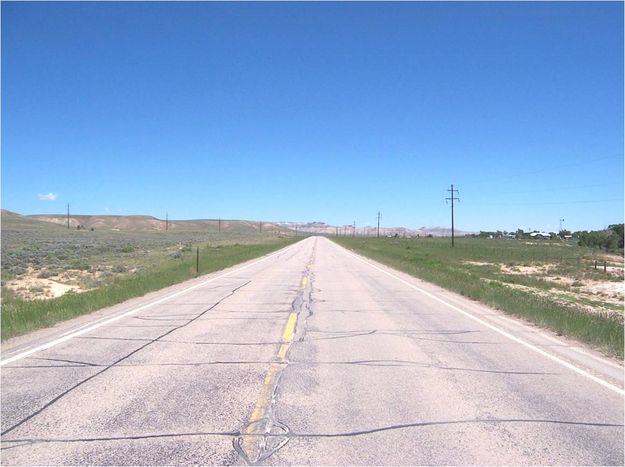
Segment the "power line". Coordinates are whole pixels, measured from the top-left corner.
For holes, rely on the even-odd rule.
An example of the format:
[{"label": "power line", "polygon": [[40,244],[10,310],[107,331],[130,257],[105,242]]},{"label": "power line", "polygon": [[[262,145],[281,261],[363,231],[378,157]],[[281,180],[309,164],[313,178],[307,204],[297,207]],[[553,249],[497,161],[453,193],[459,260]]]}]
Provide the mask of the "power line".
[{"label": "power line", "polygon": [[446,198],[446,201],[451,201],[451,217],[452,243],[452,247],[454,247],[454,236],[455,238],[454,229],[454,202],[455,200],[460,201],[460,199],[454,196],[456,192],[458,194],[459,194],[459,190],[455,189],[453,184],[451,184],[451,189],[446,191],[450,192],[450,197]]},{"label": "power line", "polygon": [[538,193],[551,192],[561,190],[572,190],[586,188],[604,187],[608,186],[623,185],[623,182],[613,182],[609,183],[596,184],[584,185],[572,185],[559,187],[555,187],[536,190],[504,191],[506,192],[489,192],[489,195],[508,194],[515,194]]},{"label": "power line", "polygon": [[526,203],[482,203],[476,204],[470,203],[471,206],[527,206],[550,205],[557,205],[580,204],[594,204],[612,202],[624,201],[624,198],[615,198],[611,199],[585,200],[568,201],[558,202],[548,202]]}]

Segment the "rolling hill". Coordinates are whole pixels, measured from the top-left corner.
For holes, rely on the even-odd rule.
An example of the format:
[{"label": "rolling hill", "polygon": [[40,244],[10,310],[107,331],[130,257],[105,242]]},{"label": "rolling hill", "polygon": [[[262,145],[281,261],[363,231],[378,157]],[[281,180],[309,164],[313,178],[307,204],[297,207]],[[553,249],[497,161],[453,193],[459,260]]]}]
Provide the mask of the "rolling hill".
[{"label": "rolling hill", "polygon": [[[131,216],[107,215],[70,215],[69,221],[71,229],[80,229],[91,230],[149,231],[165,231],[166,227],[173,232],[187,232],[220,231],[226,233],[249,234],[260,233],[261,225],[260,221],[206,219],[192,220],[169,220],[167,225],[166,221],[150,216],[135,215]],[[65,228],[67,224],[67,216],[63,214],[22,215],[2,209],[2,222],[14,226],[18,225],[22,228],[36,229],[47,228]],[[262,232],[270,232],[287,231],[286,227],[281,227],[274,223],[262,222]]]}]

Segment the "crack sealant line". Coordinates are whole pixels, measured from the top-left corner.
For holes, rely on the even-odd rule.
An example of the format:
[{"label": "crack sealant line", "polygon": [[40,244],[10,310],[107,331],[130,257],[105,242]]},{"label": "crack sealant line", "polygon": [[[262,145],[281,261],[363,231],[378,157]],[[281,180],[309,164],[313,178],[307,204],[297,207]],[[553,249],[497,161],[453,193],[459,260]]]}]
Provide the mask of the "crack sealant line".
[{"label": "crack sealant line", "polygon": [[0,366],[19,360],[33,354],[50,348],[74,338],[92,331],[98,328],[109,324],[141,311],[166,302],[219,279],[249,268],[266,260],[283,254],[299,245],[299,241],[296,244],[255,261],[251,263],[214,277],[159,299],[147,304],[107,319],[101,319],[92,324],[83,326],[74,331],[67,333],[56,339],[21,352],[13,356],[0,361]]},{"label": "crack sealant line", "polygon": [[[279,362],[272,363],[266,374],[259,394],[247,425],[240,435],[239,439],[235,438],[234,443],[236,449],[237,442],[246,463],[253,464],[259,462],[270,455],[267,451],[264,438],[259,436],[259,428],[265,434],[270,432],[273,424],[271,417],[271,407],[282,371],[287,364],[286,355],[292,342],[298,315],[296,312],[291,312],[283,331],[282,340],[278,354]],[[255,452],[256,443],[260,443],[258,450],[258,458],[249,455]],[[257,425],[262,422],[262,426]]]},{"label": "crack sealant line", "polygon": [[281,368],[287,364],[286,355],[293,340],[296,325],[298,316],[298,312],[291,312],[283,330],[282,337],[282,342],[278,354],[279,362],[273,362],[265,376],[262,388],[254,409],[249,420],[250,424],[256,422],[264,417],[268,407],[270,405],[276,380]]},{"label": "crack sealant line", "polygon": [[339,245],[335,244],[337,247],[342,249],[349,255],[377,270],[391,277],[437,302],[475,321],[507,338],[577,373],[582,376],[587,378],[622,396],[625,396],[625,390],[606,381],[550,353],[543,350],[536,346],[517,337],[474,315],[407,281],[388,271],[379,267],[356,254]]},{"label": "crack sealant line", "polygon": [[[293,302],[293,310],[289,315],[282,334],[282,341],[277,355],[280,362],[272,363],[264,378],[262,387],[253,410],[246,426],[238,437],[233,440],[234,449],[244,458],[246,463],[253,465],[271,456],[275,450],[280,449],[282,445],[274,449],[267,449],[265,435],[269,434],[276,423],[273,419],[272,408],[282,372],[289,363],[286,356],[294,340],[299,313],[304,307],[306,291],[311,285],[309,280],[310,268],[314,260],[316,242],[315,241],[311,258],[307,264],[298,294]],[[258,451],[258,456],[250,457],[254,451]],[[256,450],[256,443],[260,443]],[[259,433],[259,427],[263,433]]]}]

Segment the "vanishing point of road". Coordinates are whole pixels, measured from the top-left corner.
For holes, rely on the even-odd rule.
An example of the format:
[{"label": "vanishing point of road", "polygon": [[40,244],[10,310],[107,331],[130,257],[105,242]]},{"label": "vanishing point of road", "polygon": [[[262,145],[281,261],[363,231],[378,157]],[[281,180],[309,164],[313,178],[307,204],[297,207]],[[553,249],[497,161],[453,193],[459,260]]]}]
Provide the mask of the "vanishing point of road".
[{"label": "vanishing point of road", "polygon": [[1,460],[3,465],[48,464],[270,464],[383,464],[509,464],[624,465],[623,365],[489,308],[363,258],[321,237],[311,237],[273,254],[151,294],[24,338],[2,352],[2,425]]}]

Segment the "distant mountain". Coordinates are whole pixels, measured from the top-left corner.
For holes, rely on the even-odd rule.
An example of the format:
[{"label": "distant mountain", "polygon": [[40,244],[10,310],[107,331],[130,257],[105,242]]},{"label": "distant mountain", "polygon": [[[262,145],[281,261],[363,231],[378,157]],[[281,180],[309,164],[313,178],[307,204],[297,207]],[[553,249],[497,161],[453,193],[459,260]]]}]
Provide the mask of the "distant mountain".
[{"label": "distant mountain", "polygon": [[[354,230],[352,225],[330,225],[323,222],[309,222],[305,223],[287,222],[277,222],[278,225],[301,232],[330,235],[352,235]],[[419,236],[421,237],[430,235],[440,237],[451,236],[451,228],[441,227],[422,227],[418,229],[412,229],[404,227],[380,227],[380,236],[389,236],[414,237]],[[368,226],[360,227],[356,226],[356,236],[377,236],[377,227]],[[472,233],[455,229],[455,236],[462,236]]]}]

